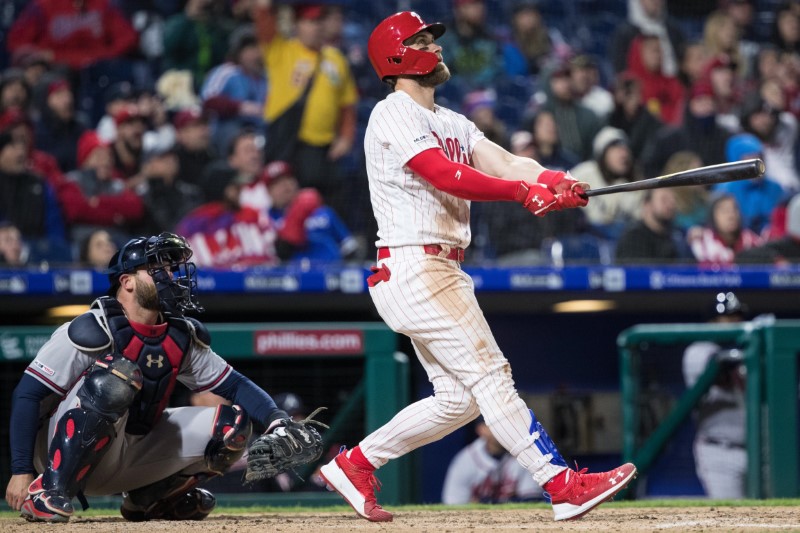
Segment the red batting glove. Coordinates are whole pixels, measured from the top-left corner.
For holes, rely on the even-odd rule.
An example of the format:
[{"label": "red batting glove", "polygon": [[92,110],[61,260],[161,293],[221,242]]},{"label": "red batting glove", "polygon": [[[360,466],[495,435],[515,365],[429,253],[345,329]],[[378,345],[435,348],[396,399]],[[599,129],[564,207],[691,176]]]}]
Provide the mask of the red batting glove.
[{"label": "red batting glove", "polygon": [[585,193],[590,187],[589,183],[579,181],[574,178],[567,172],[548,170],[543,170],[537,179],[537,183],[546,185],[558,195],[563,195],[569,192],[574,193],[575,199],[565,199],[563,208],[577,207],[582,207],[588,204],[588,198]]},{"label": "red batting glove", "polygon": [[528,210],[536,216],[543,216],[549,212],[562,209],[558,199],[549,188],[545,185],[537,183],[532,184],[524,182],[520,182],[515,198],[520,203]]}]

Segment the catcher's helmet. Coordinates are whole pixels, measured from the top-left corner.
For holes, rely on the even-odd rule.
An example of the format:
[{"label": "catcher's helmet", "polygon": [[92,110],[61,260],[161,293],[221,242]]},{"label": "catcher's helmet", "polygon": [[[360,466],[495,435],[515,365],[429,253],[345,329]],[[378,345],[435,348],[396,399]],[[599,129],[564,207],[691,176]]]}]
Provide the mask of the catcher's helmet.
[{"label": "catcher's helmet", "polygon": [[445,26],[440,23],[426,24],[417,13],[409,11],[403,11],[390,16],[382,21],[372,32],[368,41],[368,54],[372,65],[381,80],[391,76],[406,75],[424,75],[433,71],[440,60],[435,53],[418,50],[410,48],[403,44],[406,39],[423,30],[428,30],[436,40],[445,32]]},{"label": "catcher's helmet", "polygon": [[170,232],[163,232],[157,236],[145,237],[137,237],[130,240],[112,257],[106,270],[111,286],[109,294],[114,296],[119,285],[119,279],[122,274],[135,272],[138,268],[145,267],[154,280],[163,312],[181,316],[184,311],[203,311],[199,304],[193,291],[196,287],[196,269],[194,263],[188,262],[193,253],[186,240],[182,237]]}]

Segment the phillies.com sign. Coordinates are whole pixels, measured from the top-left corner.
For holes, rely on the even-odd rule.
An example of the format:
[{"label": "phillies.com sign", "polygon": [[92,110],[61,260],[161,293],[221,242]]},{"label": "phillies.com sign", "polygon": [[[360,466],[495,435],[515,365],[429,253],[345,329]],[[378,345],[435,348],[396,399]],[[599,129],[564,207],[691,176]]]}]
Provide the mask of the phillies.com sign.
[{"label": "phillies.com sign", "polygon": [[364,353],[364,340],[363,331],[357,330],[279,330],[275,331],[255,331],[255,352],[260,355],[360,355]]}]

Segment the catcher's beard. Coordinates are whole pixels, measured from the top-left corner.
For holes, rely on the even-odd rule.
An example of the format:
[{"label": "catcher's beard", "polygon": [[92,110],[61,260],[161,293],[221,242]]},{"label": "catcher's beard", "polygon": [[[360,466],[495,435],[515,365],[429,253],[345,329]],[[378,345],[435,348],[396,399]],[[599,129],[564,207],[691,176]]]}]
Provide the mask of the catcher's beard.
[{"label": "catcher's beard", "polygon": [[451,74],[447,66],[443,62],[439,62],[436,66],[433,71],[425,75],[417,76],[415,78],[419,85],[423,87],[432,88],[442,84],[450,79]]},{"label": "catcher's beard", "polygon": [[139,306],[145,309],[153,311],[160,311],[160,304],[156,287],[154,283],[147,283],[137,280],[134,291],[136,301]]}]

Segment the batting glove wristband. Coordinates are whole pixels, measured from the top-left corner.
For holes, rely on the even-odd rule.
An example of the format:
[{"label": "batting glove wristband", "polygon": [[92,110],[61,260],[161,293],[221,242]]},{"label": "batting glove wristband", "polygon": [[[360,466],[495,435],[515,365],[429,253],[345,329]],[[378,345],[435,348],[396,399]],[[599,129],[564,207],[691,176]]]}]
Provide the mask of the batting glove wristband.
[{"label": "batting glove wristband", "polygon": [[550,170],[543,170],[538,177],[537,183],[546,185],[557,194],[564,194],[570,191],[579,198],[583,198],[583,203],[578,202],[576,205],[564,205],[564,207],[582,207],[588,204],[588,199],[584,192],[590,189],[590,185],[585,182],[581,182],[572,177],[569,172],[556,171]]}]

